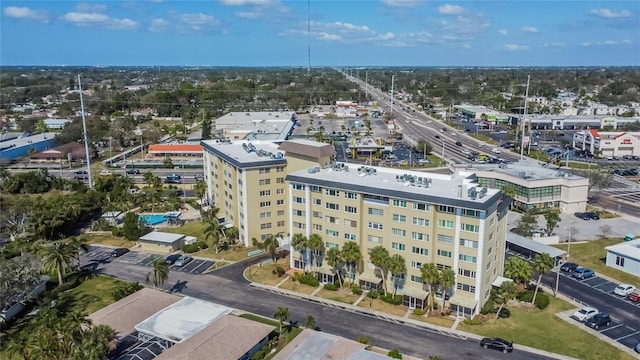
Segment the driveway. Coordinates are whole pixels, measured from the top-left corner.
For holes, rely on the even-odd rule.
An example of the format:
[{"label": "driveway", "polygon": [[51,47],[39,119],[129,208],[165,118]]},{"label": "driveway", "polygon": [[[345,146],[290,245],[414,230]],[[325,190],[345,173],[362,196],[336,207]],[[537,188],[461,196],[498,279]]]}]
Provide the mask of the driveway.
[{"label": "driveway", "polygon": [[[104,263],[122,264],[137,265],[145,267],[151,267],[154,259],[162,257],[163,259],[167,255],[153,254],[137,251],[131,251],[117,258],[110,258],[110,252],[114,249],[110,248],[97,246],[91,246],[89,252],[83,255],[90,259]],[[169,267],[171,271],[180,272],[184,272],[192,274],[201,274],[215,264],[215,260],[195,259],[181,267],[174,264]]]},{"label": "driveway", "polygon": [[[316,319],[322,331],[353,339],[364,336],[370,339],[373,345],[389,349],[398,348],[402,353],[423,358],[434,355],[444,359],[504,359],[504,354],[494,351],[486,351],[480,348],[477,340],[469,338],[465,340],[385,321],[368,316],[332,308],[316,303],[282,296],[247,286],[246,279],[242,282],[233,281],[228,278],[240,279],[238,275],[249,262],[232,264],[205,276],[172,271],[162,289],[247,311],[271,318],[278,307],[288,307],[291,314],[291,320],[301,322],[310,314]],[[82,264],[93,263],[104,273],[131,281],[143,283],[148,269],[140,265],[124,263],[101,263],[88,256],[81,255]],[[514,358],[539,359],[551,359],[544,356],[517,350],[517,344]],[[224,269],[223,277],[215,274]]]}]

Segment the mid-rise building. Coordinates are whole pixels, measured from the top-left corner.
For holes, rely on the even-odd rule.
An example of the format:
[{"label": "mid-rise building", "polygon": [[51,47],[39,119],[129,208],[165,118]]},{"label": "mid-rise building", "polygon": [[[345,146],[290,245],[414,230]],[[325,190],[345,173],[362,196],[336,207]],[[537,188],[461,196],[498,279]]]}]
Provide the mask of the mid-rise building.
[{"label": "mid-rise building", "polygon": [[281,144],[269,141],[245,141],[233,142],[229,140],[208,140],[201,143],[204,150],[204,173],[207,186],[207,201],[219,209],[218,220],[227,226],[236,226],[239,231],[239,240],[246,246],[251,246],[253,238],[262,241],[271,236],[279,234],[285,241],[289,238],[288,213],[288,188],[285,182],[286,172],[317,166],[326,167],[335,153],[334,147],[328,144],[305,140],[286,141]]},{"label": "mid-rise building", "polygon": [[582,150],[597,155],[604,157],[623,156],[640,156],[640,132],[605,132],[593,129],[579,132],[574,133],[572,145],[576,149]]},{"label": "mid-rise building", "polygon": [[326,247],[313,253],[292,251],[290,261],[292,267],[302,270],[314,269],[323,283],[336,281],[336,269],[328,265],[324,258],[328,249],[342,249],[346,242],[356,242],[362,254],[362,261],[355,265],[356,271],[339,268],[344,277],[351,278],[365,290],[379,288],[383,284],[381,271],[373,265],[369,255],[374,247],[383,246],[391,255],[400,254],[406,261],[406,271],[393,277],[389,276],[386,282],[388,291],[393,291],[393,285],[409,308],[425,308],[428,294],[420,270],[424,263],[434,263],[439,270],[450,269],[456,274],[454,286],[446,291],[452,311],[469,316],[477,313],[488,298],[493,281],[502,273],[505,252],[506,220],[508,202],[500,191],[482,187],[477,184],[473,175],[446,175],[336,163],[327,167],[317,166],[289,172],[286,178],[289,189],[288,205],[290,216],[288,233],[308,236],[315,234],[321,235]]}]

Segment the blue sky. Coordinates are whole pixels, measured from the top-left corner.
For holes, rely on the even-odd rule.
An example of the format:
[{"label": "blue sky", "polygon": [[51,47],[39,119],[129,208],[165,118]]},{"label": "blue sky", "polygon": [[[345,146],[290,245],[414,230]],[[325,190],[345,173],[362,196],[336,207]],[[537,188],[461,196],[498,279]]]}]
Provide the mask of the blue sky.
[{"label": "blue sky", "polygon": [[[375,0],[343,1],[311,0],[311,66],[536,66],[640,65],[640,1],[522,1],[516,0],[448,2],[412,0]],[[3,1],[0,24],[0,65],[68,65],[251,66],[307,66],[307,1],[262,0],[138,1]]]}]

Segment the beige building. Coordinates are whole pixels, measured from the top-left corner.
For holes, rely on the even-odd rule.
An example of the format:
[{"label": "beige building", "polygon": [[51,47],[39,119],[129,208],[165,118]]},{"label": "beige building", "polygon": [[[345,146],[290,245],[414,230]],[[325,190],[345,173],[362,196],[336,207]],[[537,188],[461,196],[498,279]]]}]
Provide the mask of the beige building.
[{"label": "beige building", "polygon": [[[500,191],[479,187],[472,175],[444,175],[337,163],[327,167],[311,167],[287,174],[289,194],[288,202],[290,217],[288,233],[292,234],[301,233],[306,236],[317,233],[325,241],[325,249],[314,254],[291,252],[290,265],[300,270],[308,269],[311,260],[322,282],[336,281],[335,272],[324,261],[325,250],[332,248],[341,249],[346,242],[353,241],[359,245],[363,258],[353,276],[363,289],[380,288],[382,281],[381,273],[371,262],[368,254],[374,246],[382,245],[391,255],[400,254],[406,261],[406,272],[386,282],[390,292],[395,284],[398,293],[403,295],[404,304],[412,308],[425,308],[427,295],[422,279],[420,269],[424,263],[435,263],[438,269],[452,269],[456,275],[454,287],[446,291],[453,311],[468,315],[477,314],[489,296],[492,283],[502,272],[505,252],[506,218],[508,204]],[[343,270],[345,276],[351,275]]]},{"label": "beige building", "polygon": [[461,165],[455,168],[455,173],[465,176],[476,175],[478,184],[494,189],[509,189],[514,191],[513,206],[524,210],[533,208],[546,209],[557,209],[561,212],[572,214],[576,212],[585,212],[588,194],[589,182],[587,178],[571,174],[571,173],[542,166],[540,162],[533,160],[526,160],[510,164],[481,164]]},{"label": "beige building", "polygon": [[603,132],[593,129],[574,133],[572,144],[574,148],[587,151],[592,154],[599,155],[608,158],[615,156],[619,157],[626,156],[640,156],[640,132]]},{"label": "beige building", "polygon": [[205,180],[208,186],[207,195],[210,204],[219,208],[219,222],[238,227],[240,241],[246,246],[251,246],[253,238],[261,241],[272,235],[282,234],[285,244],[289,238],[288,213],[288,189],[285,183],[286,172],[317,166],[327,166],[336,152],[332,145],[305,140],[286,141],[279,145],[273,142],[251,141],[243,141],[237,142],[208,140],[201,143],[204,149],[204,166]]}]

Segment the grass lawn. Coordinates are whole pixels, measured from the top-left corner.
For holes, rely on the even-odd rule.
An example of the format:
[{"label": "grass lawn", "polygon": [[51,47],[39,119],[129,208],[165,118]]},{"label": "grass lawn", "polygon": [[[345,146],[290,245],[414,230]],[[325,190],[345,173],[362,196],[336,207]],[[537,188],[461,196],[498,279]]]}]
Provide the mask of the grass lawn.
[{"label": "grass lawn", "polygon": [[[571,244],[570,249],[570,261],[575,262],[583,266],[593,269],[596,273],[600,273],[607,276],[622,282],[631,284],[640,289],[640,278],[622,271],[605,266],[606,251],[605,247],[623,242],[623,238],[610,238],[612,239],[593,240],[585,243],[577,244]],[[554,246],[563,250],[567,251],[568,246],[564,244]]]},{"label": "grass lawn", "polygon": [[137,244],[135,241],[130,241],[123,237],[122,238],[116,237],[108,233],[102,234],[85,234],[84,236],[89,244],[96,244],[107,245],[117,247],[122,247],[129,248]]},{"label": "grass lawn", "polygon": [[420,321],[448,328],[452,327],[454,323],[454,320],[449,317],[433,316],[426,317],[422,316],[419,316],[412,313],[412,314],[409,315],[409,318]]},{"label": "grass lawn", "polygon": [[590,163],[582,162],[575,162],[569,161],[568,164],[569,168],[578,169],[596,169],[599,167],[597,166],[599,165]]},{"label": "grass lawn", "polygon": [[398,316],[403,316],[406,314],[408,307],[401,305],[393,305],[385,302],[379,299],[374,299],[371,303],[371,299],[367,297],[361,301],[358,305],[359,307],[368,308],[373,310],[382,312]]},{"label": "grass lawn", "polygon": [[361,296],[353,294],[349,288],[343,288],[336,291],[331,291],[323,289],[318,292],[316,296],[331,300],[349,304],[354,304],[356,300]]},{"label": "grass lawn", "polygon": [[109,276],[100,275],[93,278],[86,280],[76,287],[67,291],[67,293],[73,295],[77,302],[74,306],[74,308],[86,314],[90,314],[102,308],[115,302],[112,296],[112,292],[119,283],[123,283],[123,281]]},{"label": "grass lawn", "polygon": [[584,360],[615,359],[631,360],[632,357],[609,344],[588,333],[581,324],[573,325],[555,316],[555,313],[571,309],[572,305],[552,297],[550,304],[544,311],[534,310],[527,310],[510,306],[511,318],[494,321],[495,315],[491,315],[488,321],[481,325],[469,325],[461,322],[456,329],[490,337],[501,337],[513,341],[516,345],[520,344]]},{"label": "grass lawn", "polygon": [[[304,330],[298,327],[289,327],[283,326],[282,333],[279,332],[280,325],[277,320],[273,320],[252,314],[247,313],[240,315],[240,317],[268,325],[273,326],[275,332],[280,334],[285,340],[279,344],[275,352],[268,355],[265,359],[272,359],[275,355],[298,335]],[[274,308],[274,312],[276,311]]]},{"label": "grass lawn", "polygon": [[302,284],[290,278],[290,279],[284,282],[279,288],[297,292],[309,295],[314,292],[317,288]]},{"label": "grass lawn", "polygon": [[[284,280],[286,276],[278,277],[278,275],[271,272],[276,268],[273,264],[267,264],[267,265],[260,267],[257,265],[253,265],[245,271],[245,274],[251,281],[267,285],[274,286]],[[288,262],[286,262],[286,259],[281,259],[277,262],[286,270],[288,267]]]},{"label": "grass lawn", "polygon": [[477,134],[470,132],[466,134],[478,140],[488,144],[497,145],[500,143],[498,142],[492,138],[484,134],[480,133]]}]

